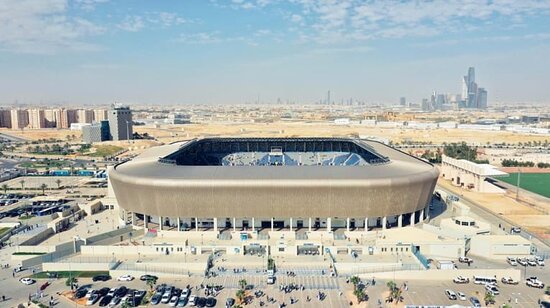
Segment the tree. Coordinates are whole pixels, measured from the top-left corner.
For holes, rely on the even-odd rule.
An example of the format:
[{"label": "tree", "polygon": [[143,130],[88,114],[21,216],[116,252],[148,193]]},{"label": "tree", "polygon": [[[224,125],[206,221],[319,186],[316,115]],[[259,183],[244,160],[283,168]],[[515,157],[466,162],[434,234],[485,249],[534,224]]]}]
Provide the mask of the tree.
[{"label": "tree", "polygon": [[60,184],[63,182],[59,179],[58,179],[55,181],[59,190],[60,187]]},{"label": "tree", "polygon": [[77,283],[78,281],[79,280],[75,277],[70,277],[66,280],[65,285],[67,286],[71,286]]},{"label": "tree", "polygon": [[350,281],[353,285],[354,286],[354,290],[358,289],[357,288],[358,283],[359,285],[360,279],[358,276],[352,276],[350,279]]},{"label": "tree", "polygon": [[48,186],[44,183],[42,183],[40,187],[42,190],[42,194],[45,195],[45,190]]},{"label": "tree", "polygon": [[364,299],[366,294],[365,293],[363,289],[355,289],[353,293],[356,296],[358,304],[362,302]]},{"label": "tree", "polygon": [[147,286],[152,290],[153,290],[155,285],[156,285],[157,281],[157,278],[155,277],[150,277],[150,279],[147,279],[146,282]]},{"label": "tree", "polygon": [[247,282],[245,279],[240,279],[238,283],[241,289],[244,290],[246,287],[248,283]]},{"label": "tree", "polygon": [[238,298],[239,303],[242,303],[244,300],[246,296],[246,294],[244,290],[245,289],[239,289],[238,291],[237,289],[236,295],[235,293],[237,300]]},{"label": "tree", "polygon": [[484,299],[485,303],[485,305],[494,304],[495,302],[495,297],[492,293],[488,292],[486,292],[485,295]]},{"label": "tree", "polygon": [[7,184],[2,184],[2,189],[4,192],[4,194],[6,194],[9,187]]},{"label": "tree", "polygon": [[21,189],[24,190],[25,180],[24,181],[23,179],[19,181],[20,185],[21,185]]}]

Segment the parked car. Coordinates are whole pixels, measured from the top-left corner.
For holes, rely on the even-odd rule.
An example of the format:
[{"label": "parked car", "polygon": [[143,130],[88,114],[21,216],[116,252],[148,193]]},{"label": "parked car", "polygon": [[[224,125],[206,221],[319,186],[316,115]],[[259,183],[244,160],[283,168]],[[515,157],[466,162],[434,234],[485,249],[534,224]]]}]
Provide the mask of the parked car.
[{"label": "parked car", "polygon": [[157,293],[154,294],[151,299],[150,303],[153,305],[157,305],[161,302],[162,296],[162,294],[157,292]]},{"label": "parked car", "polygon": [[97,275],[92,278],[92,281],[96,282],[99,281],[107,281],[111,279],[111,276],[106,274],[99,274],[101,275]]},{"label": "parked car", "polygon": [[133,276],[129,275],[122,275],[117,278],[118,281],[131,281],[135,278]]},{"label": "parked car", "polygon": [[225,303],[226,308],[229,308],[233,306],[234,304],[235,306],[235,299],[231,298],[227,298],[226,301],[226,305]]},{"label": "parked car", "polygon": [[456,300],[457,298],[456,293],[451,290],[447,289],[446,291],[445,289],[445,293],[447,297],[451,300]]},{"label": "parked car", "polygon": [[519,258],[517,261],[520,265],[525,266],[529,265],[528,264],[527,260],[524,258]]},{"label": "parked car", "polygon": [[117,296],[122,298],[124,296],[128,293],[128,288],[124,287],[126,286],[122,286],[118,288],[117,288],[114,293],[114,297],[118,297]]},{"label": "parked car", "polygon": [[183,295],[183,293],[179,298],[177,303],[177,307],[185,307],[188,301],[188,297]]},{"label": "parked car", "polygon": [[505,284],[516,285],[520,282],[513,279],[510,277],[504,277],[500,280]]},{"label": "parked car", "polygon": [[140,275],[140,279],[141,281],[154,280],[158,280],[158,277],[153,275],[146,274],[141,276]]},{"label": "parked car", "polygon": [[172,296],[168,303],[168,304],[170,307],[174,307],[176,306],[179,299],[179,297],[175,295],[173,296]]},{"label": "parked car", "polygon": [[23,277],[25,278],[21,278],[19,281],[23,284],[27,285],[31,285],[35,283],[37,281],[31,278]]},{"label": "parked car", "polygon": [[507,257],[507,261],[510,265],[515,266],[519,265],[518,264],[517,259],[514,257]]},{"label": "parked car", "polygon": [[537,266],[537,263],[535,259],[528,259],[527,262],[528,265],[531,266]]},{"label": "parked car", "polygon": [[194,295],[190,295],[189,298],[188,302],[189,306],[195,306],[195,304],[196,296]]},{"label": "parked car", "polygon": [[99,307],[104,307],[108,305],[111,301],[113,297],[111,296],[113,295],[107,295],[105,296],[101,299],[99,303]]},{"label": "parked car", "polygon": [[457,276],[457,277],[453,279],[453,282],[459,284],[464,284],[469,283],[469,278],[461,276]]},{"label": "parked car", "polygon": [[459,262],[464,263],[473,263],[473,260],[471,258],[467,257],[459,257]]},{"label": "parked car", "polygon": [[482,307],[481,306],[481,304],[479,300],[475,297],[470,297],[470,303],[471,303],[473,307],[478,308]]},{"label": "parked car", "polygon": [[521,228],[519,227],[513,226],[512,228],[511,226],[510,233],[521,233]]},{"label": "parked car", "polygon": [[541,282],[543,281],[538,280],[538,278],[533,276],[526,279],[526,285],[530,287],[539,288],[541,289],[545,287],[544,283]]},{"label": "parked car", "polygon": [[498,288],[494,285],[490,284],[486,284],[485,287],[486,291],[494,295],[496,295],[500,294]]},{"label": "parked car", "polygon": [[93,305],[99,300],[100,296],[98,293],[93,293],[88,299],[86,303],[87,306]]},{"label": "parked car", "polygon": [[206,297],[206,301],[205,303],[206,307],[215,307],[217,302],[217,300],[213,297],[208,297],[207,299]]}]

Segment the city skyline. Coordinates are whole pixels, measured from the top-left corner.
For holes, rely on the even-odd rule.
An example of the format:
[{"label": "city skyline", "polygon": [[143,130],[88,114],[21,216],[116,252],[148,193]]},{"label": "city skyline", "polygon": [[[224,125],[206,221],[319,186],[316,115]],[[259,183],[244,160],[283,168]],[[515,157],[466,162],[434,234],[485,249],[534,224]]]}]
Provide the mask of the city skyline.
[{"label": "city skyline", "polygon": [[314,103],[324,99],[329,89],[334,101],[353,99],[370,103],[396,104],[402,96],[409,102],[418,104],[434,90],[443,93],[461,93],[462,76],[468,67],[475,67],[482,75],[483,87],[490,90],[488,103],[549,103],[550,91],[545,83],[550,75],[550,64],[544,57],[550,50],[550,35],[547,18],[550,11],[550,1],[473,2],[455,1],[444,3],[430,2],[288,1],[155,1],[63,0],[25,1],[5,2],[0,9],[0,66],[3,72],[0,77],[4,89],[0,93],[0,104],[107,104],[114,102],[156,104],[235,104],[249,102],[273,103],[290,101],[303,104]]}]

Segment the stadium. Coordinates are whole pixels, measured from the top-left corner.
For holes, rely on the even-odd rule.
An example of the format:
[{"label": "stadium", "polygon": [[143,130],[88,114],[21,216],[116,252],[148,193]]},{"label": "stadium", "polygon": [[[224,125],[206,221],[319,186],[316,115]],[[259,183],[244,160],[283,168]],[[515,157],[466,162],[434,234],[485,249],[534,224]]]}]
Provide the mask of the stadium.
[{"label": "stadium", "polygon": [[204,138],[151,148],[131,161],[118,164],[109,173],[109,179],[120,210],[120,218],[125,223],[148,229],[180,231],[209,230],[218,232],[226,229],[235,230],[321,230],[332,231],[338,228],[361,230],[382,229],[412,225],[428,218],[428,209],[438,176],[438,170],[431,164],[376,141],[344,138]]}]

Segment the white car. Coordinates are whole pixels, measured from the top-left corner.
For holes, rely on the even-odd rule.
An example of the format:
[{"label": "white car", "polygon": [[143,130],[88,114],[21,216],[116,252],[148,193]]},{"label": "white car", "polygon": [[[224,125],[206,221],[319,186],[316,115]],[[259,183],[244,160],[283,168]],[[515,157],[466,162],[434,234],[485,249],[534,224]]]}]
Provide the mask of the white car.
[{"label": "white car", "polygon": [[528,259],[530,260],[527,260],[527,264],[530,266],[537,266],[537,264],[536,260],[532,259]]},{"label": "white car", "polygon": [[471,258],[467,257],[460,257],[459,260],[459,262],[464,263],[473,263],[473,260]]},{"label": "white car", "polygon": [[540,258],[539,257],[536,261],[537,265],[541,266],[545,266],[544,260]]},{"label": "white car", "polygon": [[161,299],[161,303],[165,304],[169,302],[171,298],[171,292],[169,293],[164,293]]},{"label": "white car", "polygon": [[115,292],[117,288],[111,288],[109,292],[108,291],[107,295],[113,297]]},{"label": "white car", "polygon": [[459,284],[469,283],[469,278],[461,276],[457,276],[457,277],[453,279],[453,282]]},{"label": "white car", "polygon": [[22,284],[29,285],[35,284],[36,280],[29,278],[21,278],[20,281]]},{"label": "white car", "polygon": [[118,281],[131,281],[135,278],[133,276],[129,275],[122,275],[117,278]]},{"label": "white car", "polygon": [[174,295],[170,300],[168,304],[169,304],[170,307],[175,307],[177,305],[179,298],[178,296]]},{"label": "white car", "polygon": [[507,261],[511,266],[517,266],[518,264],[517,259],[514,257],[509,257],[508,256]]},{"label": "white car", "polygon": [[519,282],[515,280],[510,277],[504,277],[501,279],[502,283],[506,284],[517,285]]},{"label": "white car", "polygon": [[191,295],[189,298],[188,305],[191,306],[195,306],[195,301],[196,297],[195,295]]},{"label": "white car", "polygon": [[517,260],[518,263],[523,266],[527,266],[528,264],[527,260],[522,258],[521,258]]},{"label": "white car", "polygon": [[189,297],[190,293],[190,290],[186,288],[185,287],[182,291],[182,292],[180,296],[185,297]]},{"label": "white car", "polygon": [[494,295],[498,295],[499,294],[499,290],[498,289],[495,285],[491,284],[487,284],[486,283],[485,288],[487,291],[488,292]]},{"label": "white car", "polygon": [[446,291],[445,289],[445,293],[447,297],[451,300],[456,300],[457,298],[456,294],[451,290],[447,289]]},{"label": "white car", "polygon": [[458,298],[462,301],[466,301],[467,298],[466,297],[464,293],[462,292],[457,292],[457,294]]},{"label": "white car", "polygon": [[544,288],[544,283],[541,283],[543,282],[537,279],[539,278],[535,277],[530,277],[526,279],[526,285],[530,287],[539,288],[541,289]]}]

